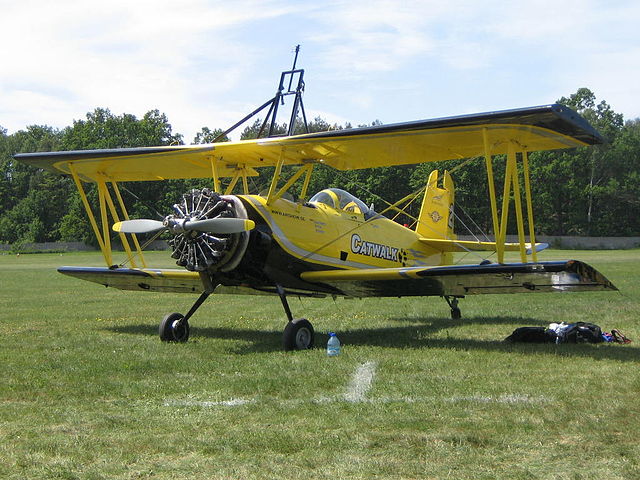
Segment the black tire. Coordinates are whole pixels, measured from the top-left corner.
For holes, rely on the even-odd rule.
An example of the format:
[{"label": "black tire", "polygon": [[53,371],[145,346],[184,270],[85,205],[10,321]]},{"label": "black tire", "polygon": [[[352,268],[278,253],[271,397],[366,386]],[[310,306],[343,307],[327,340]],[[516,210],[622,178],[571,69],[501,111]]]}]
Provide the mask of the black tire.
[{"label": "black tire", "polygon": [[159,335],[161,340],[167,342],[186,342],[189,337],[190,329],[188,321],[183,321],[184,315],[177,313],[170,313],[164,317],[159,326]]},{"label": "black tire", "polygon": [[283,337],[283,347],[285,351],[313,349],[314,344],[314,330],[312,325],[307,319],[299,319],[288,323],[284,330]]},{"label": "black tire", "polygon": [[457,320],[461,319],[462,315],[461,314],[461,310],[457,307],[451,309],[451,317],[453,320]]}]

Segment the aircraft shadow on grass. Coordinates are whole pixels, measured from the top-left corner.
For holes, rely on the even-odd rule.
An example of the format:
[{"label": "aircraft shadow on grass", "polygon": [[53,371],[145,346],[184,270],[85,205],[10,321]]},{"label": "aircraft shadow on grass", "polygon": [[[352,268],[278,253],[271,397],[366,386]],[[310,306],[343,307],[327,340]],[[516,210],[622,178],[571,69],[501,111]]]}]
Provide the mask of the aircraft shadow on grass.
[{"label": "aircraft shadow on grass", "polygon": [[[436,348],[468,351],[479,350],[511,353],[537,354],[546,353],[557,356],[593,358],[599,360],[615,360],[629,362],[640,362],[640,348],[628,345],[608,344],[561,344],[530,344],[505,342],[501,339],[493,340],[482,340],[449,336],[443,338],[434,336],[437,332],[451,330],[461,326],[506,325],[503,338],[512,332],[514,325],[529,326],[545,326],[549,323],[538,319],[515,317],[471,317],[453,321],[448,318],[436,319],[396,318],[391,320],[397,325],[383,328],[359,328],[340,331],[339,336],[344,345],[363,345],[402,349],[419,349]],[[194,327],[192,341],[197,342],[198,337],[239,340],[245,343],[231,350],[234,354],[278,352],[282,350],[282,339],[280,331],[270,330],[242,329],[207,327]],[[157,326],[139,324],[126,326],[110,327],[107,330],[119,333],[157,336]],[[323,348],[328,336],[316,331],[316,348]]]}]

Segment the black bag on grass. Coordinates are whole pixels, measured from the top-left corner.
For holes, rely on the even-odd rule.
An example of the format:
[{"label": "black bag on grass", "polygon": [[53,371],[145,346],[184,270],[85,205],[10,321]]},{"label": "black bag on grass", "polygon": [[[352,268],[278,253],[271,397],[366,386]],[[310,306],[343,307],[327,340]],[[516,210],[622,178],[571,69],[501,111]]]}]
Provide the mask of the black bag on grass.
[{"label": "black bag on grass", "polygon": [[544,327],[521,327],[515,329],[512,334],[505,339],[506,342],[539,343],[555,343],[556,339],[556,333]]},{"label": "black bag on grass", "polygon": [[560,337],[560,343],[599,343],[604,341],[601,329],[598,325],[585,322],[575,322],[577,323],[570,324],[568,328],[561,333]]},{"label": "black bag on grass", "polygon": [[521,327],[514,330],[512,334],[504,340],[508,342],[529,343],[599,343],[604,341],[602,334],[601,328],[597,325],[585,322],[578,322],[568,325],[557,333],[553,330],[543,327]]}]

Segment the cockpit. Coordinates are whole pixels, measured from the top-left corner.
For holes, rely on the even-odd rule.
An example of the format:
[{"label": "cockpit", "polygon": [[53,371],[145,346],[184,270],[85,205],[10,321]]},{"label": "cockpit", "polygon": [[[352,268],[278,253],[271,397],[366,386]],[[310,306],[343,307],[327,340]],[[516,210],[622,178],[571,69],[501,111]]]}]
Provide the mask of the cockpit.
[{"label": "cockpit", "polygon": [[322,203],[336,210],[342,210],[348,213],[359,214],[363,214],[366,220],[377,214],[374,210],[366,206],[366,204],[351,194],[343,190],[336,188],[328,188],[317,193],[312,197],[310,198],[309,203],[314,204]]}]

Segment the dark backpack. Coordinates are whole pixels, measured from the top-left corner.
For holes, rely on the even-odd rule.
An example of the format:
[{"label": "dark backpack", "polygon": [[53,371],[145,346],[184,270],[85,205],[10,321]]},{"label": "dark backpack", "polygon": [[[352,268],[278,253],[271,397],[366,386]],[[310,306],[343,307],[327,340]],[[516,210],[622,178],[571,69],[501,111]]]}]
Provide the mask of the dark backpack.
[{"label": "dark backpack", "polygon": [[552,331],[544,327],[520,327],[515,329],[511,335],[503,340],[507,342],[528,343],[554,343],[556,339],[556,334]]},{"label": "dark backpack", "polygon": [[570,324],[568,329],[563,332],[559,339],[559,343],[599,343],[604,341],[602,334],[601,328],[597,325],[591,323],[581,322],[575,322],[577,323]]},{"label": "dark backpack", "polygon": [[511,335],[504,340],[508,342],[539,343],[599,343],[604,341],[600,326],[591,323],[581,322],[571,324],[558,335],[554,331],[544,327],[522,327],[515,329]]}]

